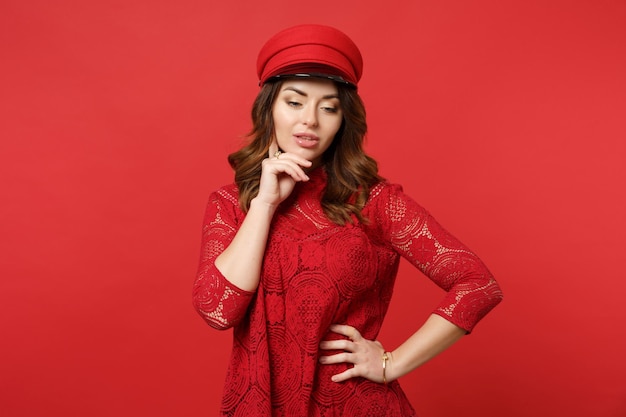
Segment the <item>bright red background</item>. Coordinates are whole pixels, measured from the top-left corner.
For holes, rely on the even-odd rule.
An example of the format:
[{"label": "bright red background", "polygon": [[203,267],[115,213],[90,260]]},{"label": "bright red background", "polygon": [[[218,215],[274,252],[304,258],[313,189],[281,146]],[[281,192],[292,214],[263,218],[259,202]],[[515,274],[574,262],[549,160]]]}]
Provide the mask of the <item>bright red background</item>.
[{"label": "bright red background", "polygon": [[[0,68],[0,266],[0,414],[4,416],[182,416],[217,414],[232,334],[212,330],[192,311],[190,295],[198,256],[201,220],[208,193],[233,178],[224,157],[239,146],[249,127],[248,111],[256,93],[255,60],[258,49],[271,34],[294,23],[315,22],[335,25],[349,34],[361,47],[366,64],[360,90],[368,107],[370,127],[368,151],[379,160],[383,175],[400,184],[484,259],[502,284],[506,300],[467,337],[441,357],[403,379],[404,388],[421,416],[626,416],[625,308],[624,303],[626,134],[626,1],[386,1],[367,6],[358,0],[316,4],[275,1],[242,2],[126,0],[99,2],[60,0],[3,0],[0,4],[1,63]],[[431,283],[403,263],[396,294],[381,340],[391,349],[419,326],[442,295]]]}]

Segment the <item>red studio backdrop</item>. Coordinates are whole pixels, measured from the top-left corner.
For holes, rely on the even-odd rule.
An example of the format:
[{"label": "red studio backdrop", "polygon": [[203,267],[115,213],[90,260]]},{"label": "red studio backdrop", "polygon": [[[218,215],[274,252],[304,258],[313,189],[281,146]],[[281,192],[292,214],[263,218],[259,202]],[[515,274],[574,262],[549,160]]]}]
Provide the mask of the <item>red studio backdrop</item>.
[{"label": "red studio backdrop", "polygon": [[[423,1],[300,3],[277,1],[114,0],[105,2],[2,0],[0,12],[0,416],[210,416],[217,415],[232,335],[209,328],[191,308],[191,288],[198,258],[202,215],[209,192],[233,179],[225,156],[240,146],[249,127],[249,110],[258,89],[254,63],[261,44],[277,30],[298,23],[328,23],[348,33],[362,49],[366,64],[360,88],[369,116],[368,152],[378,160],[383,176],[400,184],[450,230],[479,254],[500,281],[506,298],[468,337],[401,381],[418,414],[423,417],[476,416],[626,416],[626,320],[624,267],[626,246],[626,4],[623,0]],[[443,294],[433,284],[403,262],[391,308],[380,340],[391,349],[418,328]]]}]

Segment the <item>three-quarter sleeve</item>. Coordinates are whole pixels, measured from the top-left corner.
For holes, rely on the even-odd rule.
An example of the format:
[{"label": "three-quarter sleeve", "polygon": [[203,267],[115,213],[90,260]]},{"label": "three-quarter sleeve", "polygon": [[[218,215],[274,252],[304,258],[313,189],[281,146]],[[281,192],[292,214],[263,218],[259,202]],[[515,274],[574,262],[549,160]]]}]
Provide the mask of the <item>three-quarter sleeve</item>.
[{"label": "three-quarter sleeve", "polygon": [[442,227],[425,209],[404,193],[399,185],[384,184],[378,198],[378,210],[382,210],[381,218],[383,233],[390,246],[448,293],[433,312],[471,333],[475,325],[493,308],[502,300],[501,289],[488,269],[478,256]]},{"label": "three-quarter sleeve", "polygon": [[245,314],[254,293],[243,290],[228,281],[215,266],[215,260],[225,249],[229,245],[236,233],[240,219],[238,219],[238,203],[234,194],[225,189],[221,189],[211,194],[207,206],[204,218],[202,233],[200,261],[196,278],[194,283],[192,297],[194,308],[209,325],[219,330],[227,329],[237,324]]}]

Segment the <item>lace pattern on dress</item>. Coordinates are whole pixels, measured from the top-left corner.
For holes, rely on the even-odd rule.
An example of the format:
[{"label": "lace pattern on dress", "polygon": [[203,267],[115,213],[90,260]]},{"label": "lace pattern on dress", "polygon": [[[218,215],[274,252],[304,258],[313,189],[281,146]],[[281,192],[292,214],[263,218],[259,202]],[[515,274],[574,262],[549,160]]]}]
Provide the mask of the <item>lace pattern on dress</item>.
[{"label": "lace pattern on dress", "polygon": [[392,381],[387,387],[362,378],[356,378],[341,384],[333,383],[331,376],[345,369],[344,364],[319,367],[319,342],[333,336],[327,334],[329,323],[348,323],[358,328],[365,337],[373,339],[377,337],[390,301],[401,255],[447,292],[435,313],[469,331],[483,315],[497,304],[501,295],[489,272],[476,256],[446,231],[419,205],[403,193],[401,187],[382,182],[372,187],[362,214],[370,221],[337,226],[325,217],[318,198],[326,182],[318,170],[311,174],[311,181],[299,184],[291,199],[275,217],[263,265],[262,284],[256,293],[248,293],[232,285],[215,267],[214,260],[229,244],[244,217],[238,205],[236,186],[228,186],[213,194],[209,202],[204,223],[201,260],[194,290],[194,303],[201,316],[213,327],[223,329],[234,326],[233,351],[225,384],[221,416],[301,416],[318,417],[335,415],[383,417],[416,416],[398,381]]},{"label": "lace pattern on dress", "polygon": [[238,288],[229,282],[214,265],[214,261],[230,242],[235,234],[237,222],[234,213],[228,211],[223,205],[219,197],[232,203],[232,207],[238,207],[237,199],[229,190],[221,189],[211,196],[205,216],[205,225],[203,229],[200,264],[193,292],[194,307],[207,323],[216,329],[227,329],[237,324],[244,315],[253,293]]},{"label": "lace pattern on dress", "polygon": [[[448,232],[423,208],[404,194],[399,186],[388,184],[389,196],[384,202],[384,211],[389,227],[389,241],[393,248],[448,293],[434,312],[444,317],[468,331],[501,300],[502,294],[498,285],[489,271],[479,258],[463,244]],[[375,197],[382,193],[377,192]]]}]

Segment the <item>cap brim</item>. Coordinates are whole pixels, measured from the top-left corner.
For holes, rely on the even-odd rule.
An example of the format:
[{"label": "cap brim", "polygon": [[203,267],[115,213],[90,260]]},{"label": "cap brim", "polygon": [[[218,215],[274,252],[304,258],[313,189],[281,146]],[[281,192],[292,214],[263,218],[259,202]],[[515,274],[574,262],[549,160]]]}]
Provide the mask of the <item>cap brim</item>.
[{"label": "cap brim", "polygon": [[338,83],[348,85],[346,86],[356,87],[354,84],[346,80],[342,76],[319,73],[311,72],[313,73],[303,73],[283,74],[272,76],[268,78],[265,82],[271,82],[291,78],[313,78],[328,79]]}]

